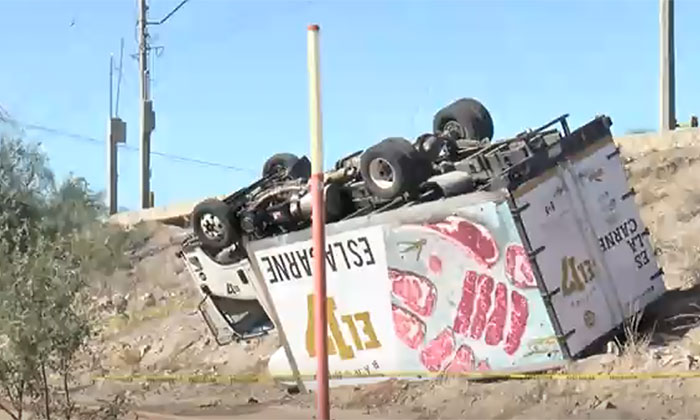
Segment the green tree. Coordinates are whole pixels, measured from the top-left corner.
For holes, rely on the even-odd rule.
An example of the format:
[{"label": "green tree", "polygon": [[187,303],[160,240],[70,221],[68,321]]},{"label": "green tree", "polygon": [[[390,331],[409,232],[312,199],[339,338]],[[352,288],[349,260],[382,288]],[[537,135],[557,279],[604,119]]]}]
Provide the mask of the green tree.
[{"label": "green tree", "polygon": [[[0,138],[0,386],[0,394],[10,405],[0,403],[0,407],[14,419],[22,419],[27,405],[33,406],[34,414],[49,419],[58,411],[64,419],[72,416],[74,405],[70,398],[69,388],[75,355],[88,340],[92,331],[86,304],[89,261],[101,244],[90,243],[95,238],[90,232],[99,228],[104,211],[100,195],[92,192],[84,179],[71,177],[57,186],[46,157],[36,145],[29,145],[19,139]],[[59,388],[63,392],[62,402],[53,397]],[[52,374],[60,376],[59,384],[49,379]]]}]

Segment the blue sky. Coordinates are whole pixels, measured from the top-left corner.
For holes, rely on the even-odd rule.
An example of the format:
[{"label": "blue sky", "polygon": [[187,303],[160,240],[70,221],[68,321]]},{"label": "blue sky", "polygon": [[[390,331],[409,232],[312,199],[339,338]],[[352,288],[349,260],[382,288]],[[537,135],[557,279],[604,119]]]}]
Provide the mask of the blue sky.
[{"label": "blue sky", "polygon": [[[227,193],[253,180],[267,156],[280,151],[307,154],[309,140],[306,59],[306,28],[309,23],[321,24],[322,95],[325,147],[327,166],[344,154],[360,150],[390,135],[411,138],[430,130],[433,113],[456,98],[470,96],[480,99],[492,113],[497,137],[506,137],[567,112],[576,126],[601,113],[611,115],[616,135],[635,128],[658,128],[658,0],[491,0],[277,1],[191,0],[163,26],[150,28],[155,44],[165,47],[154,63],[152,92],[157,118],[152,150],[237,167],[241,170],[210,167],[157,156],[152,157],[152,185],[158,205]],[[72,172],[87,178],[95,189],[104,189],[106,174],[104,140],[108,116],[109,53],[118,57],[120,38],[125,38],[125,58],[119,115],[128,122],[127,149],[119,149],[119,206],[139,207],[138,116],[138,63],[129,56],[136,52],[136,0],[0,0],[0,104],[17,120],[98,139],[98,143],[39,131],[28,131],[28,139],[41,140],[59,177]],[[677,115],[682,122],[700,110],[700,44],[700,1],[676,0]],[[150,0],[150,18],[159,20],[180,1]]]}]

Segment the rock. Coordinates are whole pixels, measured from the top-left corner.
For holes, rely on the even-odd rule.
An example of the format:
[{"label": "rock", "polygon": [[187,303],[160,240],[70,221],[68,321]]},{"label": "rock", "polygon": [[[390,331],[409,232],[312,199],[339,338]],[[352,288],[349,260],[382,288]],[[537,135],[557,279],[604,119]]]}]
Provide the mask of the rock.
[{"label": "rock", "polygon": [[609,401],[608,401],[600,406],[604,409],[615,409],[617,408],[616,405]]},{"label": "rock", "polygon": [[113,308],[113,305],[112,298],[108,297],[105,296],[105,297],[98,298],[96,303],[99,310],[109,310]]},{"label": "rock", "polygon": [[179,258],[177,258],[173,263],[173,270],[176,275],[178,275],[183,272],[184,272],[185,268],[185,265],[183,261]]},{"label": "rock", "polygon": [[143,358],[151,349],[152,348],[150,344],[146,344],[148,345],[143,346],[140,351],[141,358]]},{"label": "rock", "polygon": [[145,308],[147,308],[155,306],[157,302],[155,297],[152,293],[148,292],[148,293],[144,294],[141,299]]},{"label": "rock", "polygon": [[113,296],[111,300],[113,304],[114,311],[118,314],[123,314],[126,312],[128,305],[128,295],[125,296],[118,294],[114,296]]}]

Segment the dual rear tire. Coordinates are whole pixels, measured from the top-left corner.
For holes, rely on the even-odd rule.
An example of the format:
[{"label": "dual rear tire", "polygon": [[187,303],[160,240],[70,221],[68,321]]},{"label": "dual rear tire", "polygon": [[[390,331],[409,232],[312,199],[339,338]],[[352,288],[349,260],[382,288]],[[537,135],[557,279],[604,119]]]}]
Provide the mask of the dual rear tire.
[{"label": "dual rear tire", "polygon": [[[404,194],[417,191],[420,185],[432,175],[432,165],[428,154],[419,152],[413,144],[403,138],[388,138],[369,148],[362,154],[360,164],[360,171],[368,191],[373,195],[380,198],[389,200]],[[461,98],[434,114],[433,131],[437,136],[446,131],[457,131],[459,138],[472,140],[489,141],[493,138],[494,129],[492,119],[489,112],[482,103],[472,98]]]}]

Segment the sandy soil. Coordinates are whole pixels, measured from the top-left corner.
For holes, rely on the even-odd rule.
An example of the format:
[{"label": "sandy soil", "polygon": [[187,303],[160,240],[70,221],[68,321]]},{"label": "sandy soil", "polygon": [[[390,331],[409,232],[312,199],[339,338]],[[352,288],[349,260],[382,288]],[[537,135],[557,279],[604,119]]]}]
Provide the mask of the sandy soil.
[{"label": "sandy soil", "polygon": [[[101,280],[100,313],[106,326],[105,333],[91,345],[92,356],[85,358],[74,395],[84,405],[102,405],[120,395],[124,397],[121,406],[131,412],[118,417],[148,419],[213,418],[313,418],[313,395],[294,394],[272,383],[216,385],[210,384],[124,382],[89,379],[96,374],[161,373],[210,373],[227,374],[263,372],[266,360],[278,344],[274,335],[252,343],[235,344],[217,348],[195,308],[197,302],[186,273],[174,254],[183,232],[176,228],[158,227],[145,244],[133,257],[135,268]],[[332,391],[333,418],[378,418],[476,418],[513,419],[542,418],[612,419],[645,418],[697,418],[700,411],[700,378],[694,379],[604,380],[587,381],[551,380],[498,381],[487,383],[453,379],[419,383],[388,381],[370,386],[337,388]],[[700,173],[700,147],[688,147],[628,157],[627,168],[644,218],[652,233],[670,292],[655,308],[643,325],[655,325],[645,337],[635,338],[620,349],[620,354],[600,354],[573,363],[566,369],[573,372],[642,372],[657,371],[700,372],[697,367],[700,356],[700,328],[694,328],[694,317],[673,318],[679,314],[690,315],[700,312],[692,303],[700,301],[698,252],[700,248],[700,184],[694,181]]]}]

